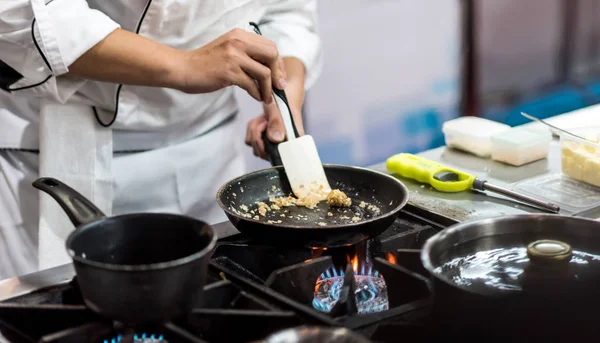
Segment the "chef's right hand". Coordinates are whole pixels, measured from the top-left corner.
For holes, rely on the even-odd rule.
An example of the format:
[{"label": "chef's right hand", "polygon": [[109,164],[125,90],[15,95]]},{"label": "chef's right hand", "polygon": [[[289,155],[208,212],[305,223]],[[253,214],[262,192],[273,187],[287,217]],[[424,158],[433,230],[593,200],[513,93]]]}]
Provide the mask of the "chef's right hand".
[{"label": "chef's right hand", "polygon": [[274,42],[262,36],[239,29],[234,29],[201,48],[183,53],[181,66],[179,70],[181,83],[180,90],[189,93],[209,93],[233,85],[241,87],[257,100],[269,104],[273,101],[272,86],[284,90],[285,84],[283,61]]}]

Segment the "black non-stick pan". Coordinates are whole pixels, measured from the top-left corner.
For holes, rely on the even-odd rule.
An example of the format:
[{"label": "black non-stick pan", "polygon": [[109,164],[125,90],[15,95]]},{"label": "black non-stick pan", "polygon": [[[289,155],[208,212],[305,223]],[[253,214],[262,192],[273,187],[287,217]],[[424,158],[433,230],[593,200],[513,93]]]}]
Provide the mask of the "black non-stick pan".
[{"label": "black non-stick pan", "polygon": [[58,180],[50,178],[42,178],[34,181],[33,186],[53,197],[64,210],[76,227],[66,240],[66,246],[73,261],[78,283],[86,305],[102,316],[128,324],[160,323],[187,314],[201,299],[211,253],[216,241],[216,236],[209,225],[201,221],[181,215],[157,213],[140,213],[106,217],[97,207],[75,190]]},{"label": "black non-stick pan", "polygon": [[[324,165],[325,172],[332,189],[339,189],[352,199],[351,207],[330,207],[327,202],[322,202],[315,208],[310,208],[295,206],[271,209],[263,216],[258,211],[260,202],[273,206],[269,199],[279,197],[293,195],[276,145],[268,140],[263,133],[263,139],[267,155],[274,167],[249,173],[229,181],[218,190],[217,197],[219,204],[235,227],[241,232],[273,244],[314,247],[335,247],[355,244],[361,241],[378,235],[387,229],[395,220],[399,212],[408,203],[408,189],[396,178],[373,170],[350,166]],[[287,106],[287,111],[280,111],[289,115],[295,137],[299,136],[284,90],[274,90],[275,94],[283,103],[277,106]],[[258,26],[251,23],[259,35]]]},{"label": "black non-stick pan", "polygon": [[324,165],[326,174],[332,188],[345,192],[352,200],[352,204],[349,208],[331,207],[325,202],[321,202],[315,209],[293,206],[267,211],[265,216],[261,216],[257,211],[260,201],[270,205],[269,198],[285,196],[292,194],[284,169],[280,166],[252,172],[231,180],[221,187],[217,195],[219,204],[235,227],[241,232],[266,242],[278,245],[284,245],[314,247],[336,247],[350,245],[378,235],[387,229],[395,220],[399,212],[408,202],[408,190],[400,181],[393,177],[373,170],[356,167],[336,165]]}]

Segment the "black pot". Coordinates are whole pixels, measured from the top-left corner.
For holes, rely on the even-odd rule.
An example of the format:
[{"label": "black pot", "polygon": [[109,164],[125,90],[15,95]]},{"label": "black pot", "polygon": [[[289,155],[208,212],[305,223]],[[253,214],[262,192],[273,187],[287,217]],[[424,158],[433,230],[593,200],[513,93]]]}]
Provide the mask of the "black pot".
[{"label": "black pot", "polygon": [[586,219],[553,215],[537,215],[519,215],[473,221],[456,225],[440,232],[429,239],[421,251],[421,261],[431,275],[433,295],[433,324],[447,337],[465,337],[489,340],[499,339],[516,341],[573,339],[589,339],[600,332],[595,313],[600,307],[600,223]]},{"label": "black pot", "polygon": [[121,215],[108,218],[92,203],[70,187],[55,179],[42,178],[35,181],[32,185],[53,197],[65,211],[77,229],[67,237],[66,246],[73,261],[79,286],[86,305],[92,310],[105,317],[128,324],[160,323],[187,313],[200,302],[206,278],[209,259],[217,238],[210,226],[202,221],[179,215],[151,213]]}]

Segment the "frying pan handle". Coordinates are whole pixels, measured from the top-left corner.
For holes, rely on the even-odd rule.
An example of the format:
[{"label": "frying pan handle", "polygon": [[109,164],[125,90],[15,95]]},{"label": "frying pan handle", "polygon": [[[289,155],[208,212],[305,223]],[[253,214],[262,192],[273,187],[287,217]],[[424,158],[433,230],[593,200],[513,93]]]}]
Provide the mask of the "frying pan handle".
[{"label": "frying pan handle", "polygon": [[56,201],[66,213],[75,227],[79,227],[106,217],[104,213],[86,198],[78,192],[67,185],[56,179],[52,178],[39,178],[32,183],[32,186],[46,193],[56,200]]}]

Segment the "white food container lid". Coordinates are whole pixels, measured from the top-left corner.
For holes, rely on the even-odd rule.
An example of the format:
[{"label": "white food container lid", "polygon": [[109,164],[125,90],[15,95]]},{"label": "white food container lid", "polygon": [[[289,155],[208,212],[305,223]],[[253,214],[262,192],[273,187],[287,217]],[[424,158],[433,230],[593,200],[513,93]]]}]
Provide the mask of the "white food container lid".
[{"label": "white food container lid", "polygon": [[469,116],[465,116],[445,122],[442,128],[445,138],[447,146],[461,149],[479,156],[486,157],[491,155],[491,136],[497,133],[509,130],[511,127],[505,124],[478,117]]}]

